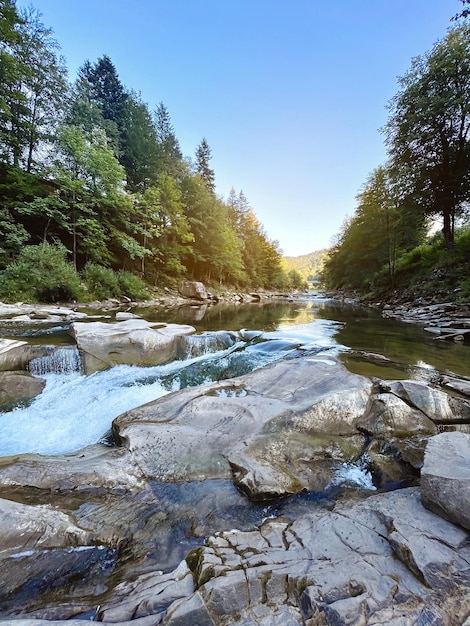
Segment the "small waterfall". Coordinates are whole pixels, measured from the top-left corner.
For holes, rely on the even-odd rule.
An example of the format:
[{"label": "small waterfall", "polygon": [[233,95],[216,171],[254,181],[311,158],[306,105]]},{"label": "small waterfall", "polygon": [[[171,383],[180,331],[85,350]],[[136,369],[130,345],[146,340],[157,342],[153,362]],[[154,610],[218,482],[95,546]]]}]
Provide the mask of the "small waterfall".
[{"label": "small waterfall", "polygon": [[179,344],[178,357],[181,359],[188,359],[217,352],[232,347],[238,340],[237,334],[229,331],[217,331],[215,332],[205,332],[200,334],[181,336]]},{"label": "small waterfall", "polygon": [[80,354],[76,346],[65,346],[67,347],[52,348],[48,355],[36,358],[30,361],[29,366],[29,370],[33,375],[40,376],[51,373],[60,374],[69,374],[81,371],[81,359]]}]

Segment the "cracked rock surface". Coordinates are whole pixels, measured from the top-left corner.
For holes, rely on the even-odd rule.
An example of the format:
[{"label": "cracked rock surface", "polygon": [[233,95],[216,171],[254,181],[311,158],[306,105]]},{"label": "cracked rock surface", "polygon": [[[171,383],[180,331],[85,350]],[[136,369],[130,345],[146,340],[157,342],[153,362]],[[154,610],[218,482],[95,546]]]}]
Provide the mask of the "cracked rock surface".
[{"label": "cracked rock surface", "polygon": [[[470,613],[470,540],[465,530],[442,519],[422,506],[418,488],[410,488],[370,497],[355,504],[341,503],[333,510],[304,515],[292,522],[286,519],[268,520],[256,532],[221,532],[207,539],[205,547],[193,551],[172,575],[147,575],[132,583],[120,585],[113,600],[101,609],[100,619],[108,623],[145,617],[153,610],[157,623],[169,626],[196,624],[300,624],[462,624]],[[183,595],[164,609],[164,602],[178,593]]]}]

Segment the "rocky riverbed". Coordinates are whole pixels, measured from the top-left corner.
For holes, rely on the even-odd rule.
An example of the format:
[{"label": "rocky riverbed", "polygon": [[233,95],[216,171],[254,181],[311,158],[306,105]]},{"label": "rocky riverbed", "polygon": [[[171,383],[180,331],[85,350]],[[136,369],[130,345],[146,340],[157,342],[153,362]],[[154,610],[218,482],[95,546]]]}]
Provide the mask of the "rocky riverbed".
[{"label": "rocky riverbed", "polygon": [[[115,447],[98,445],[70,455],[50,457],[27,455],[3,458],[0,467],[1,524],[0,529],[0,603],[2,619],[14,618],[16,626],[38,619],[61,621],[80,616],[115,623],[182,625],[207,624],[386,624],[463,623],[470,614],[469,482],[470,478],[470,405],[468,400],[415,381],[377,381],[349,373],[335,358],[319,355],[279,362],[242,377],[181,390],[119,416],[113,424]],[[340,469],[365,463],[373,479],[368,488],[337,500],[330,498],[310,512],[266,508],[266,517],[245,530],[227,527],[214,533],[214,516],[225,517],[227,496],[235,507],[251,501],[265,507],[310,493],[329,493]],[[174,527],[183,520],[189,521],[191,542],[178,546],[179,566],[169,554],[175,547]],[[417,485],[420,471],[422,485],[380,493],[389,480]],[[219,491],[202,486],[217,483]]]},{"label": "rocky riverbed", "polygon": [[[470,624],[470,392],[468,380],[447,375],[428,383],[412,380],[381,380],[351,373],[334,356],[303,350],[301,355],[272,364],[244,376],[177,391],[116,417],[108,445],[97,444],[71,454],[54,456],[20,455],[0,458],[0,621],[17,626],[83,624],[84,619],[123,624],[180,626],[236,624],[246,626],[345,624]],[[188,326],[148,323],[123,310],[105,325],[66,307],[23,308],[5,313],[9,318],[25,315],[39,324],[66,320],[91,372],[120,363],[155,363],[173,359],[178,342],[194,329]],[[41,380],[24,370],[47,346],[30,346],[24,341],[3,340],[0,361],[1,375],[27,377],[31,396],[41,391]],[[442,311],[425,309],[417,323],[444,323]],[[361,485],[349,478],[354,472],[361,477]],[[22,386],[25,380],[14,380],[9,387]]]}]

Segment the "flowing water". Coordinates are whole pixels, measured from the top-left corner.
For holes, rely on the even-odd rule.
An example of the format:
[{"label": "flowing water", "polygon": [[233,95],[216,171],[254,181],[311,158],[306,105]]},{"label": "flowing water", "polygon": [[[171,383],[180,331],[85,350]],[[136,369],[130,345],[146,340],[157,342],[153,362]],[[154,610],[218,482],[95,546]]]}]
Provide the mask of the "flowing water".
[{"label": "flowing water", "polygon": [[[0,413],[0,457],[30,452],[60,455],[99,441],[107,434],[114,418],[124,412],[180,388],[241,375],[279,359],[292,358],[308,351],[315,353],[326,352],[339,356],[353,372],[387,379],[408,377],[431,379],[437,370],[464,376],[470,375],[468,347],[437,341],[420,327],[384,319],[374,310],[342,305],[314,294],[301,300],[263,304],[221,305],[172,309],[144,308],[137,312],[150,321],[189,323],[196,327],[196,334],[181,338],[177,360],[165,365],[146,368],[122,365],[87,376],[81,372],[79,353],[73,345],[65,345],[70,339],[61,326],[42,330],[4,325],[1,329],[3,336],[28,339],[29,343],[57,343],[48,355],[31,361],[31,373],[46,380],[46,390],[27,407],[19,407],[7,413]],[[378,353],[391,360],[386,362],[372,363],[364,359],[358,351]]]},{"label": "flowing water", "polygon": [[[47,354],[30,362],[30,373],[46,380],[45,390],[30,404],[0,414],[0,457],[32,452],[51,455],[63,454],[106,439],[113,419],[123,412],[181,388],[240,375],[280,359],[287,359],[306,354],[326,354],[337,356],[354,372],[385,379],[408,378],[432,380],[441,372],[470,377],[469,347],[437,341],[420,327],[384,319],[375,310],[343,305],[315,294],[293,301],[233,305],[187,306],[176,309],[143,308],[137,312],[148,320],[192,324],[197,333],[180,339],[176,361],[156,367],[118,366],[86,376],[82,370],[80,355],[67,332],[67,325],[32,327],[0,321],[0,336],[26,340],[31,344],[48,345]],[[271,504],[252,503],[237,490],[231,480],[212,480],[172,483],[151,482],[142,493],[75,504],[64,496],[63,506],[70,506],[79,524],[107,524],[109,515],[120,521],[116,533],[132,525],[132,559],[128,556],[121,561],[117,550],[101,546],[22,552],[9,557],[0,576],[0,616],[57,605],[54,615],[63,619],[71,617],[93,618],[101,601],[89,591],[109,588],[127,576],[128,566],[134,576],[138,574],[141,560],[143,571],[174,569],[192,547],[203,545],[204,538],[220,530],[251,530],[267,519],[283,515],[291,519],[319,507],[331,507],[331,499],[348,491],[376,489],[365,457],[351,464],[339,464],[326,491],[301,493]],[[363,353],[381,354],[390,360],[371,362]],[[10,582],[25,578],[29,584],[8,591]],[[56,574],[61,578],[61,586],[51,582]],[[66,609],[71,597],[73,609]],[[35,492],[32,497],[48,497]]]}]

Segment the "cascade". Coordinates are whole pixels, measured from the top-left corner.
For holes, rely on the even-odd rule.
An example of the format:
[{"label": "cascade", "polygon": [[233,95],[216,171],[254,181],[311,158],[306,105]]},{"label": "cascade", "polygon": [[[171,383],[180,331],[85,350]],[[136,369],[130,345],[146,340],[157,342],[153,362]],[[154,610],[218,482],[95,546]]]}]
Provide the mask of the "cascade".
[{"label": "cascade", "polygon": [[43,376],[50,373],[61,374],[69,374],[81,371],[81,356],[76,346],[67,346],[65,347],[51,348],[50,354],[30,360],[29,367],[29,371],[36,376]]},{"label": "cascade", "polygon": [[179,339],[179,352],[178,357],[181,359],[187,359],[209,354],[232,347],[239,339],[236,333],[227,331],[218,331],[214,332],[204,332],[200,334],[181,336]]}]

